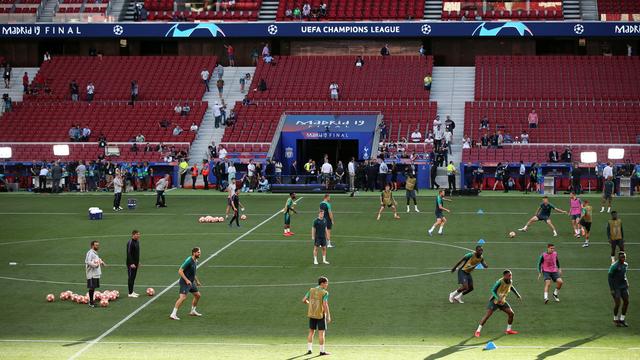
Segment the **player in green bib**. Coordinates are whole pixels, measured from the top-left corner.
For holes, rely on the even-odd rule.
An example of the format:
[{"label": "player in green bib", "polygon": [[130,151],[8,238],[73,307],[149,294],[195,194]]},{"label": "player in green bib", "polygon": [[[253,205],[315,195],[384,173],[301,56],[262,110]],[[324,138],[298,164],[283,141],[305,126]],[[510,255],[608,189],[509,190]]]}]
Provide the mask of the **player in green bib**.
[{"label": "player in green bib", "polygon": [[189,315],[194,316],[203,316],[195,310],[201,295],[197,287],[202,285],[196,275],[197,266],[197,262],[201,254],[200,248],[196,247],[192,249],[192,255],[183,262],[178,271],[180,277],[179,282],[179,298],[176,302],[173,311],[169,317],[174,320],[181,320],[177,315],[177,311],[186,299],[189,292],[193,294],[194,298],[192,302],[192,306]]},{"label": "player in green bib", "polygon": [[377,214],[377,220],[380,220],[381,215],[385,208],[388,207],[392,208],[394,215],[394,219],[398,219],[400,218],[397,213],[397,203],[393,197],[393,193],[392,193],[390,184],[386,184],[385,189],[381,192],[380,199],[380,206],[379,210]]},{"label": "player in green bib", "polygon": [[451,270],[452,274],[459,266],[458,275],[458,283],[460,287],[449,294],[449,302],[452,303],[456,302],[460,303],[464,303],[462,300],[462,296],[467,294],[474,290],[473,284],[473,280],[471,273],[480,263],[484,268],[488,267],[483,258],[483,247],[479,245],[475,247],[475,252],[470,252],[457,262]]},{"label": "player in green bib", "polygon": [[479,325],[474,335],[476,337],[480,337],[482,328],[486,322],[491,316],[495,310],[500,310],[504,312],[508,315],[508,323],[506,331],[505,329],[505,334],[510,335],[518,334],[518,332],[512,329],[512,325],[514,317],[514,313],[510,305],[506,300],[508,294],[512,291],[520,299],[522,299],[519,293],[513,285],[511,271],[507,269],[503,271],[503,277],[497,280],[493,286],[491,292],[492,292],[492,296],[487,307],[487,311],[485,315],[481,320]]},{"label": "player in green bib", "polygon": [[284,236],[293,236],[295,233],[291,232],[290,225],[291,217],[290,212],[297,213],[295,209],[295,204],[296,194],[293,192],[289,194],[289,197],[286,202],[285,207],[283,210],[284,214]]},{"label": "player in green bib", "polygon": [[554,205],[550,203],[548,197],[544,195],[543,200],[534,216],[530,218],[526,225],[522,228],[518,229],[519,231],[526,232],[531,224],[538,221],[543,221],[547,223],[553,232],[553,236],[556,237],[558,236],[556,229],[552,222],[550,218],[552,209],[560,213],[567,214],[567,212],[554,206]]},{"label": "player in green bib", "polygon": [[318,286],[309,289],[302,300],[303,303],[308,305],[307,315],[309,319],[309,331],[307,339],[307,355],[312,354],[312,348],[313,338],[317,329],[319,334],[320,356],[329,355],[325,350],[324,346],[325,342],[325,332],[327,324],[331,322],[331,318],[328,301],[329,300],[328,283],[328,279],[323,276],[318,279]]}]

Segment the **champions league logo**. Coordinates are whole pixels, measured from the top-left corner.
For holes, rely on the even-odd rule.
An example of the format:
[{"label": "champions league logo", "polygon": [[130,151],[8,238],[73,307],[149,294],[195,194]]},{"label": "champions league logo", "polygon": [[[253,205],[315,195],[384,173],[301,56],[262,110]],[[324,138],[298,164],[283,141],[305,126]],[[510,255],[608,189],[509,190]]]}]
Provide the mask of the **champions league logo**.
[{"label": "champions league logo", "polygon": [[187,28],[183,30],[178,27],[182,24],[177,24],[173,25],[165,35],[165,37],[182,38],[188,38],[197,30],[203,29],[208,31],[212,37],[217,37],[218,32],[224,37],[226,36],[224,32],[215,24],[209,23],[198,23],[200,24],[188,25],[187,24]]},{"label": "champions league logo", "polygon": [[498,27],[492,28],[488,28],[496,24],[487,24],[486,22],[482,22],[473,32],[472,36],[484,36],[493,37],[501,35],[508,35],[503,33],[511,29],[515,30],[520,36],[527,36],[525,35],[533,36],[533,34],[529,28],[525,24],[521,22],[507,22]]}]

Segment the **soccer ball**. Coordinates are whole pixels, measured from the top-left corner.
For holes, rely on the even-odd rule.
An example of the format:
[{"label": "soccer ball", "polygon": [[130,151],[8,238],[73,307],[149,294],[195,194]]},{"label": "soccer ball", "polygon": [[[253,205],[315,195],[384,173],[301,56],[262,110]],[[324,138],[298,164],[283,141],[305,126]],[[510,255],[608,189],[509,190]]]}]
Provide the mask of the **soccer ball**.
[{"label": "soccer ball", "polygon": [[100,302],[100,306],[103,307],[107,307],[109,304],[109,300],[105,299],[102,299]]},{"label": "soccer ball", "polygon": [[94,294],[94,299],[99,300],[101,299],[103,295],[102,294],[101,292],[97,291]]},{"label": "soccer ball", "polygon": [[244,215],[241,215],[240,219],[242,220],[246,220],[247,218],[247,216],[243,214]]},{"label": "soccer ball", "polygon": [[81,299],[81,304],[88,304],[89,300],[89,297],[87,296],[82,296]]},{"label": "soccer ball", "polygon": [[66,292],[61,292],[59,296],[59,297],[61,301],[65,301],[69,299],[69,296],[67,292],[65,291]]},{"label": "soccer ball", "polygon": [[207,223],[212,223],[214,220],[212,216],[206,216],[205,220],[206,220]]},{"label": "soccer ball", "polygon": [[55,300],[55,296],[52,294],[48,294],[46,297],[47,302],[53,302]]},{"label": "soccer ball", "polygon": [[205,221],[205,217],[200,217],[198,220],[199,223],[204,223]]},{"label": "soccer ball", "polygon": [[148,296],[154,296],[155,294],[155,290],[152,288],[147,288],[146,292]]},{"label": "soccer ball", "polygon": [[224,222],[224,218],[222,217],[217,217],[217,221],[220,222]]},{"label": "soccer ball", "polygon": [[511,238],[514,238],[516,235],[517,234],[513,231],[512,230],[509,234],[510,239]]},{"label": "soccer ball", "polygon": [[118,297],[119,299],[120,294],[118,290],[113,290],[113,292],[115,295],[116,300]]}]

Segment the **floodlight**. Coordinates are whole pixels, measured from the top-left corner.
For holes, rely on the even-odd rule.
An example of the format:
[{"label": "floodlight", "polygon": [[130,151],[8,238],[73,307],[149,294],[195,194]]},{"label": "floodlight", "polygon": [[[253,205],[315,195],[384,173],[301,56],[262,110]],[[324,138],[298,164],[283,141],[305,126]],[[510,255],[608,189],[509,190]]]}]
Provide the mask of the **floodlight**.
[{"label": "floodlight", "polygon": [[53,148],[53,152],[55,156],[69,156],[70,152],[69,145],[54,145]]},{"label": "floodlight", "polygon": [[580,153],[580,157],[581,163],[596,163],[597,161],[597,153],[592,151],[585,151],[587,152],[582,152]]},{"label": "floodlight", "polygon": [[616,160],[623,159],[624,157],[624,153],[625,153],[624,149],[620,148],[609,148],[608,151],[608,159]]},{"label": "floodlight", "polygon": [[0,158],[5,159],[11,158],[12,156],[12,148],[10,147],[0,147]]}]

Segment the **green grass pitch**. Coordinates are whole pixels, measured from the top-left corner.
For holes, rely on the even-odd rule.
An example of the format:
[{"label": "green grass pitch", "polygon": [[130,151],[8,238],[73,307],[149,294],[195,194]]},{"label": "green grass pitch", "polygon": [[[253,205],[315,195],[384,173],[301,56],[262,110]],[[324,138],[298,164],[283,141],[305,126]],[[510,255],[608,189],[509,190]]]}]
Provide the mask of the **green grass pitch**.
[{"label": "green grass pitch", "polygon": [[[434,221],[434,193],[422,192],[419,198],[420,213],[405,213],[404,192],[396,192],[401,219],[393,220],[390,212],[385,212],[381,221],[375,221],[378,197],[332,195],[336,221],[332,238],[337,247],[329,250],[330,265],[312,265],[310,230],[321,196],[299,194],[298,215],[292,215],[293,237],[282,237],[283,215],[275,214],[283,208],[288,195],[241,195],[248,218],[238,230],[223,224],[198,224],[198,215],[223,215],[226,201],[223,193],[178,190],[167,193],[168,208],[155,209],[153,194],[124,194],[138,199],[138,209],[112,213],[110,194],[63,195],[0,194],[0,305],[0,359],[63,359],[79,354],[80,359],[173,359],[189,357],[216,359],[306,359],[307,308],[299,301],[320,275],[329,277],[330,304],[334,321],[327,331],[327,349],[335,359],[543,359],[569,358],[590,359],[640,359],[640,303],[636,254],[639,250],[640,207],[636,198],[614,198],[614,208],[621,213],[627,244],[631,303],[628,313],[629,328],[616,328],[612,322],[612,303],[606,278],[610,262],[605,223],[609,215],[599,213],[599,198],[586,196],[595,205],[591,247],[585,249],[572,235],[568,216],[559,214],[551,216],[561,235],[554,239],[545,224],[534,224],[530,231],[510,240],[505,234],[522,226],[536,210],[541,197],[499,194],[453,200],[444,236],[427,237],[426,231]],[[195,245],[203,249],[201,261],[219,252],[197,270],[203,295],[198,308],[203,318],[187,317],[188,303],[180,310],[181,322],[167,319],[178,294],[175,287],[156,297],[121,298],[106,308],[93,309],[68,302],[47,303],[44,295],[68,290],[85,294],[83,261],[90,240],[101,240],[101,255],[108,265],[103,270],[102,289],[117,289],[126,296],[125,245],[133,228],[141,231],[141,261],[136,290],[142,294],[149,285],[159,293],[177,279],[177,268]],[[480,340],[472,337],[490,296],[490,287],[505,268],[513,269],[515,285],[523,296],[523,302],[508,296],[516,314],[514,327],[521,334],[505,337],[506,315],[496,312],[484,328]],[[447,271],[481,238],[486,240],[485,257],[490,269],[474,271],[475,291],[466,296],[464,304],[449,304],[447,296],[456,286],[457,276]],[[559,303],[542,304],[542,281],[536,281],[535,261],[550,240],[556,244],[566,283]],[[105,209],[103,221],[88,221],[86,212],[91,205]],[[558,196],[551,201],[567,210],[568,197]],[[495,341],[497,350],[482,351],[487,341]],[[316,340],[313,357],[319,350]]]}]

